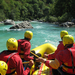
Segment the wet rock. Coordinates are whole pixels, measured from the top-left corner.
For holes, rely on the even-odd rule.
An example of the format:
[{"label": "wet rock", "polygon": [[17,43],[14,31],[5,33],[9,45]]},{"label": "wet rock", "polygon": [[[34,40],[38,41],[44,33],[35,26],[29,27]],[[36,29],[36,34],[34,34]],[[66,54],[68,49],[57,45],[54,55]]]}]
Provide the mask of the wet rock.
[{"label": "wet rock", "polygon": [[4,25],[14,25],[15,23],[13,20],[9,19],[8,19],[4,21]]},{"label": "wet rock", "polygon": [[74,22],[65,22],[60,24],[59,25],[59,26],[64,27],[74,27],[75,26]]},{"label": "wet rock", "polygon": [[26,29],[33,28],[31,24],[29,23],[31,22],[25,21],[24,22],[14,25],[11,27],[9,28],[12,29]]}]

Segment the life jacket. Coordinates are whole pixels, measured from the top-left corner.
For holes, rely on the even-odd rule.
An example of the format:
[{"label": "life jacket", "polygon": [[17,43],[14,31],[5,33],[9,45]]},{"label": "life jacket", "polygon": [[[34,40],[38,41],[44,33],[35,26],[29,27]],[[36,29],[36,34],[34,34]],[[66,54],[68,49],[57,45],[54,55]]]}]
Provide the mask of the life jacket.
[{"label": "life jacket", "polygon": [[60,50],[64,50],[65,48],[62,41],[59,41],[58,49]]},{"label": "life jacket", "polygon": [[21,47],[21,45],[24,41],[21,39],[19,39],[18,42],[18,51],[21,58],[22,59],[24,59],[24,51]]},{"label": "life jacket", "polygon": [[75,49],[75,45],[74,43],[72,49]]},{"label": "life jacket", "polygon": [[10,54],[4,54],[8,51],[3,51],[0,55],[0,60],[5,61],[7,63],[8,67],[8,69],[6,75],[17,75],[16,70],[15,68],[9,68],[9,60],[12,56],[16,54],[15,52]]},{"label": "life jacket", "polygon": [[29,42],[30,44],[30,42],[24,39],[19,39],[18,42],[18,51],[21,58],[22,59],[24,60],[24,51],[22,47],[27,43]]},{"label": "life jacket", "polygon": [[69,73],[71,73],[75,74],[75,46],[73,44],[73,47],[69,48],[68,49],[69,53],[70,51],[71,56],[68,62],[69,63],[64,63],[63,65],[63,69]]}]

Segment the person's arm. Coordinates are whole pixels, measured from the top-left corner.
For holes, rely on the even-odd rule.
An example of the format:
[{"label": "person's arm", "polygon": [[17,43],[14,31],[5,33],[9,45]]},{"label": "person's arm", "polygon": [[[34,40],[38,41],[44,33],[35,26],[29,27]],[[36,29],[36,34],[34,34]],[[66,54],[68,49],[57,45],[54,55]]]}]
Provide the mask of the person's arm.
[{"label": "person's arm", "polygon": [[45,64],[50,66],[51,67],[55,69],[58,69],[61,64],[62,66],[62,63],[68,62],[68,61],[70,57],[70,52],[66,49],[64,50],[59,51],[55,58],[55,60],[51,61],[46,61],[46,63]]},{"label": "person's arm", "polygon": [[39,58],[35,60],[38,62],[41,62],[45,63],[46,66],[51,68],[58,69],[58,68],[60,65],[59,61],[57,59],[53,60],[47,60],[40,57]]},{"label": "person's arm", "polygon": [[60,65],[59,61],[56,59],[54,60],[49,60],[45,61],[45,65],[54,69],[58,69]]},{"label": "person's arm", "polygon": [[[28,74],[29,73],[32,66],[33,66],[34,62],[33,60],[30,60],[27,68],[24,73],[25,73],[25,75],[29,75]],[[26,74],[26,73],[27,73],[27,74]]]},{"label": "person's arm", "polygon": [[[39,62],[41,62],[45,63],[46,66],[56,69],[58,69],[59,66],[62,65],[62,62],[66,62],[69,58],[68,54],[70,53],[66,52],[69,50],[61,50],[63,51],[58,51],[60,52],[56,55],[55,60],[46,60],[42,58],[35,59]],[[65,58],[65,56],[66,56],[66,57]],[[67,59],[66,60],[66,58],[67,58]]]}]

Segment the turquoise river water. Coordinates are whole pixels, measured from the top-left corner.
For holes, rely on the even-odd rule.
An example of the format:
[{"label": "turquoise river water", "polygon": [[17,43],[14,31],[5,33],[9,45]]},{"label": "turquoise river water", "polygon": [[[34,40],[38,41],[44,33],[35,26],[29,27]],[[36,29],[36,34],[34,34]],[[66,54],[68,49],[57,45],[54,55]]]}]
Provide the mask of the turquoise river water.
[{"label": "turquoise river water", "polygon": [[[24,36],[25,31],[27,30],[31,30],[33,33],[33,37],[31,41],[30,40],[31,44],[31,49],[32,49],[38,46],[46,43],[50,43],[54,45],[55,46],[57,46],[58,45],[60,40],[61,40],[60,37],[60,31],[63,30],[67,30],[69,34],[74,36],[75,39],[75,28],[70,28],[60,27],[54,24],[47,23],[34,21],[32,21],[30,22],[33,27],[33,29],[22,29],[24,30],[19,29],[15,30],[17,29],[13,30],[8,29],[12,26],[10,25],[6,25],[0,24],[0,52],[4,50],[7,50],[6,43],[6,41],[10,38],[16,38],[18,41],[18,39],[22,39]],[[22,21],[15,21],[15,23],[19,23]]]}]

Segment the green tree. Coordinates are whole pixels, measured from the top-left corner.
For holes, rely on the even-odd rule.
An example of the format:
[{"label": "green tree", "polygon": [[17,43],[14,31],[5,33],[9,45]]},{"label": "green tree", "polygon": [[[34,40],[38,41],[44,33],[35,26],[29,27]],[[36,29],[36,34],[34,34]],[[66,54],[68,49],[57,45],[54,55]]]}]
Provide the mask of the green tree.
[{"label": "green tree", "polygon": [[53,3],[53,0],[46,0],[46,2],[47,4],[52,3]]},{"label": "green tree", "polygon": [[38,4],[40,9],[43,10],[45,6],[45,3],[43,1],[39,1]]},{"label": "green tree", "polygon": [[28,9],[24,6],[22,6],[20,12],[20,16],[21,20],[26,20],[24,19],[28,17]]},{"label": "green tree", "polygon": [[14,1],[12,0],[10,0],[10,4],[9,5],[11,9],[14,9],[15,7]]},{"label": "green tree", "polygon": [[4,10],[0,10],[0,21],[1,21],[5,19],[5,15],[3,11]]},{"label": "green tree", "polygon": [[34,18],[37,18],[38,11],[40,10],[38,4],[33,4],[34,14]]},{"label": "green tree", "polygon": [[26,3],[25,6],[28,10],[28,17],[30,20],[32,16],[33,18],[34,12],[34,10],[32,4],[30,4]]},{"label": "green tree", "polygon": [[43,11],[44,15],[44,16],[48,16],[50,12],[50,8],[47,6],[46,6]]},{"label": "green tree", "polygon": [[56,0],[54,8],[55,8],[55,13],[53,13],[57,16],[60,16],[64,14],[66,12],[70,12],[72,10],[70,9],[71,7],[72,0]]},{"label": "green tree", "polygon": [[75,0],[72,0],[71,5],[72,3],[71,8],[70,14],[71,13],[73,17],[74,19],[75,17]]}]

